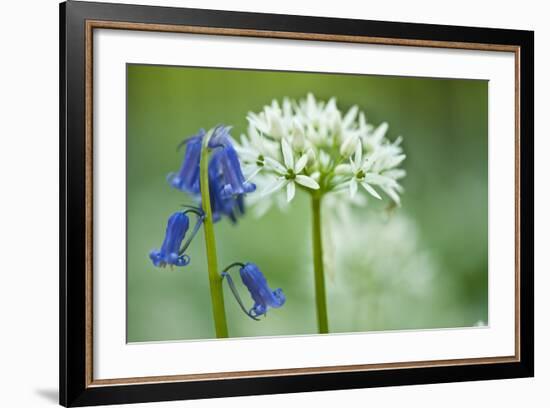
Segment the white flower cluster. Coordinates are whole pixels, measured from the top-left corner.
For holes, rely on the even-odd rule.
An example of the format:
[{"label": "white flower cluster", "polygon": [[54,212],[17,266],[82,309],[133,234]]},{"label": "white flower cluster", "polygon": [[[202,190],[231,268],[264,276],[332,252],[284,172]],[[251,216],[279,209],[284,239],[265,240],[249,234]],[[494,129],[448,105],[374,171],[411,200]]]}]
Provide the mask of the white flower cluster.
[{"label": "white flower cluster", "polygon": [[275,100],[258,113],[250,112],[247,117],[249,125],[247,132],[236,145],[246,177],[258,185],[262,201],[269,195],[277,202],[285,201],[276,198],[275,192],[286,188],[286,201],[289,202],[295,197],[296,186],[314,194],[324,194],[348,189],[349,193],[341,196],[353,199],[358,191],[358,186],[362,186],[366,192],[377,199],[382,199],[377,188],[383,191],[399,206],[402,187],[397,181],[405,176],[405,170],[397,168],[405,158],[400,145],[401,137],[391,143],[385,137],[388,127],[387,122],[375,127],[367,122],[365,115],[357,106],[353,106],[344,115],[338,108],[334,97],[327,102],[319,101],[310,92],[305,99],[297,101],[285,97],[281,103]]},{"label": "white flower cluster", "polygon": [[[333,253],[326,261],[327,276],[333,275],[332,296],[339,306],[339,317],[333,330],[345,331],[370,330],[388,330],[406,327],[415,328],[426,327],[426,317],[435,312],[429,308],[436,295],[437,282],[441,282],[441,266],[435,254],[430,251],[423,240],[417,222],[402,212],[394,213],[388,219],[378,216],[374,210],[370,212],[360,211],[349,211],[342,217],[332,217],[327,213],[323,220],[327,238],[325,248]],[[332,206],[332,200],[327,200],[327,207]]]}]

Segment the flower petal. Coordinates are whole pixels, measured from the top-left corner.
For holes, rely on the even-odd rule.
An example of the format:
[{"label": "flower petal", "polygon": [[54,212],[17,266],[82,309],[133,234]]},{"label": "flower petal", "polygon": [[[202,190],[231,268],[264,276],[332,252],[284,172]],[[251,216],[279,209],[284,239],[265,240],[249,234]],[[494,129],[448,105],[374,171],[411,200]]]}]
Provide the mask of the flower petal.
[{"label": "flower petal", "polygon": [[310,177],[316,181],[318,181],[320,178],[320,172],[316,171],[311,174],[310,173]]},{"label": "flower petal", "polygon": [[354,197],[356,193],[358,188],[356,179],[354,178],[352,178],[349,182],[349,187],[350,197],[352,198]]},{"label": "flower petal", "polygon": [[296,164],[295,169],[294,168],[295,173],[300,173],[305,167],[307,163],[308,159],[308,155],[307,154],[303,154],[305,155],[302,155]]},{"label": "flower petal", "polygon": [[235,144],[235,149],[239,155],[239,156],[243,161],[248,162],[255,162],[260,154],[260,152],[249,147],[243,147],[236,145]]},{"label": "flower petal", "polygon": [[335,167],[334,172],[337,175],[348,175],[353,173],[353,169],[351,164],[340,164]]},{"label": "flower petal", "polygon": [[263,190],[262,195],[266,196],[275,192],[281,189],[286,185],[288,181],[284,178],[278,178],[275,180]]},{"label": "flower petal", "polygon": [[248,112],[247,119],[250,125],[257,129],[261,132],[264,133],[268,133],[269,131],[270,130],[264,115],[262,114],[259,115],[252,112]]},{"label": "flower petal", "polygon": [[386,194],[399,206],[400,206],[400,198],[396,191],[392,188],[391,187],[381,186],[381,187]]},{"label": "flower petal", "polygon": [[287,202],[291,202],[295,195],[295,183],[293,182],[289,182],[287,185]]},{"label": "flower petal", "polygon": [[373,184],[382,186],[383,185],[387,186],[391,188],[395,188],[397,184],[398,183],[394,180],[388,177],[381,175],[373,173],[367,173],[364,178],[365,182],[371,183]]},{"label": "flower petal", "polygon": [[302,175],[297,175],[295,179],[296,182],[301,185],[312,189],[319,189],[320,187],[318,183],[312,178],[308,176]]},{"label": "flower petal", "polygon": [[295,118],[292,123],[293,128],[292,147],[298,152],[304,151],[303,150],[305,146],[305,132],[303,127],[300,122],[300,121]]},{"label": "flower petal", "polygon": [[406,157],[406,155],[405,154],[401,154],[393,157],[387,160],[386,167],[389,168],[393,168],[399,165]]},{"label": "flower petal", "polygon": [[282,138],[281,145],[284,162],[285,166],[289,169],[294,169],[294,159],[292,150],[286,139]]},{"label": "flower petal", "polygon": [[361,184],[369,194],[370,194],[376,198],[381,200],[382,199],[381,197],[375,189],[367,183],[366,182],[362,182]]},{"label": "flower petal", "polygon": [[406,176],[406,171],[402,169],[390,169],[392,170],[384,171],[383,174],[384,176],[397,180],[402,178]]},{"label": "flower petal", "polygon": [[330,164],[331,160],[331,156],[323,150],[320,150],[319,155],[319,162],[322,168],[328,168],[328,167]]},{"label": "flower petal", "polygon": [[278,140],[283,138],[285,136],[286,132],[280,113],[280,109],[277,107],[276,109],[272,109],[266,110],[266,115],[268,119],[268,122],[270,126],[270,130],[268,133],[274,138]]},{"label": "flower petal", "polygon": [[347,128],[352,124],[356,117],[359,109],[357,105],[353,105],[349,110],[344,117],[342,123],[343,128]]},{"label": "flower petal", "polygon": [[270,167],[275,171],[281,175],[287,174],[287,170],[284,166],[274,159],[270,157],[265,157],[264,159],[266,164]]},{"label": "flower petal", "polygon": [[360,143],[358,143],[356,149],[354,159],[356,165],[358,168],[361,164],[362,158],[362,144]]},{"label": "flower petal", "polygon": [[344,157],[349,157],[353,154],[357,152],[357,147],[361,146],[359,139],[359,136],[357,132],[353,132],[352,134],[348,135],[341,145],[340,150],[340,154]]},{"label": "flower petal", "polygon": [[374,131],[371,136],[371,137],[377,142],[381,141],[384,137],[387,131],[389,126],[387,122],[384,122],[378,126]]},{"label": "flower petal", "polygon": [[248,177],[245,181],[245,183],[249,183],[262,169],[264,167],[257,167]]}]

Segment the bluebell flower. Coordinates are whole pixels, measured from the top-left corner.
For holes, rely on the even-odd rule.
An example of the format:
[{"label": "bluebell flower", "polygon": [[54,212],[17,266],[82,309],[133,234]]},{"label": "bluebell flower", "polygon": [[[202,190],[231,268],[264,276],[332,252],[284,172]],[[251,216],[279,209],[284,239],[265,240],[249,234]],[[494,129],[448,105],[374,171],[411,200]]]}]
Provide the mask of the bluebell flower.
[{"label": "bluebell flower", "polygon": [[253,192],[256,188],[255,184],[245,181],[242,171],[237,153],[232,144],[229,144],[221,149],[221,155],[219,160],[223,175],[224,186],[222,188],[222,194],[226,197],[245,194]]},{"label": "bluebell flower", "polygon": [[209,178],[210,198],[213,217],[213,221],[216,222],[221,219],[222,216],[226,216],[234,223],[236,222],[239,215],[244,214],[244,201],[243,194],[232,195],[226,194],[225,183],[225,176],[222,165],[220,163],[224,154],[223,150],[217,150],[212,156],[209,166]]},{"label": "bluebell flower", "polygon": [[[198,231],[202,223],[204,216],[201,209],[192,208],[182,212],[176,212],[169,217],[164,240],[160,250],[152,250],[149,256],[155,266],[159,267],[163,267],[167,265],[184,266],[189,264],[190,260],[189,256],[185,254],[185,251]],[[193,212],[199,216],[198,220],[191,234],[186,242],[182,246],[182,243],[189,228],[189,218],[187,215],[188,212]]]},{"label": "bluebell flower", "polygon": [[209,147],[213,149],[219,148],[218,155],[215,165],[220,166],[220,172],[223,176],[222,183],[222,196],[227,197],[253,192],[256,188],[255,184],[247,182],[243,175],[238,155],[232,143],[229,132],[231,128],[221,125],[216,127],[209,142]]},{"label": "bluebell flower", "polygon": [[201,129],[198,134],[184,141],[181,145],[186,145],[185,156],[179,171],[168,175],[168,180],[171,186],[179,190],[193,194],[200,194],[200,162],[203,138],[205,134],[204,129]]},{"label": "bluebell flower", "polygon": [[256,188],[254,184],[246,182],[243,175],[237,153],[233,147],[229,133],[230,127],[218,126],[214,131],[209,143],[209,148],[216,149],[211,157],[209,164],[209,181],[211,206],[213,214],[213,220],[216,222],[226,215],[234,224],[240,215],[244,214],[245,209],[244,204],[244,194],[252,192]]},{"label": "bluebell flower", "polygon": [[231,140],[230,131],[233,128],[230,126],[219,125],[215,127],[211,137],[208,143],[209,148],[223,147],[229,144],[231,144]]},{"label": "bluebell flower", "polygon": [[[238,154],[233,146],[230,134],[230,127],[219,125],[214,130],[208,142],[208,148],[213,150],[208,166],[210,198],[214,223],[226,216],[235,224],[239,215],[244,214],[244,194],[255,191],[256,187],[253,183],[246,182],[240,164]],[[206,132],[201,129],[198,134],[181,143],[186,145],[186,150],[182,166],[178,172],[169,174],[168,180],[172,187],[191,194],[200,204],[201,200],[200,179],[200,162],[202,146]]]},{"label": "bluebell flower", "polygon": [[269,287],[267,282],[264,276],[258,267],[252,263],[246,263],[240,270],[240,275],[244,285],[248,288],[251,296],[255,302],[250,312],[256,317],[265,314],[269,307],[274,308],[278,308],[284,305],[286,298],[281,288],[272,291]]},{"label": "bluebell flower", "polygon": [[[222,278],[226,278],[233,293],[242,310],[250,317],[256,321],[259,317],[266,314],[269,308],[279,308],[285,304],[286,298],[281,288],[271,290],[263,274],[256,264],[250,263],[243,264],[241,263],[234,263],[225,269],[222,274]],[[228,271],[234,266],[240,266],[240,274],[242,282],[247,288],[254,302],[253,307],[247,310],[242,301],[231,277]]]}]

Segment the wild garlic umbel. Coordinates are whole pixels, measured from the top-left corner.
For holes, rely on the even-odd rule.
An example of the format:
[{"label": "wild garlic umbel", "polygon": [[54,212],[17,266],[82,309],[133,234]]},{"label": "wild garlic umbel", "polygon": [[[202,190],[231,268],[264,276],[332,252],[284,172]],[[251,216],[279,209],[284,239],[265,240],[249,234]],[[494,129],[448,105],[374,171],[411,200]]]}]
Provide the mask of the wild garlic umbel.
[{"label": "wild garlic umbel", "polygon": [[[263,213],[272,205],[286,206],[294,199],[297,188],[311,195],[313,256],[318,327],[319,334],[329,332],[324,273],[321,212],[323,196],[347,190],[347,194],[337,194],[338,199],[346,203],[365,202],[355,198],[361,189],[369,197],[381,199],[384,194],[396,205],[400,206],[400,195],[403,190],[399,182],[407,173],[399,167],[405,158],[401,145],[401,136],[391,143],[386,137],[388,123],[375,126],[367,122],[365,114],[353,105],[345,114],[338,108],[335,97],[325,102],[318,100],[310,93],[304,99],[296,100],[285,98],[280,102],[275,100],[261,111],[248,113],[248,132],[240,136],[240,142],[235,147],[241,158],[247,181],[256,183],[260,195],[254,198]],[[286,200],[280,200],[281,191],[285,194]]]}]

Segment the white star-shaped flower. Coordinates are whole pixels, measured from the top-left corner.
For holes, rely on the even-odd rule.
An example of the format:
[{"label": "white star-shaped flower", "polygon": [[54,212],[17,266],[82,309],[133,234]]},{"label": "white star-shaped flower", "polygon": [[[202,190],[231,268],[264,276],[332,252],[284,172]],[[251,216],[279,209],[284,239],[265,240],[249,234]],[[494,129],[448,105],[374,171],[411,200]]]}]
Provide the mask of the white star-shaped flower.
[{"label": "white star-shaped flower", "polygon": [[256,129],[250,126],[248,133],[248,136],[242,134],[240,144],[234,141],[234,146],[243,162],[243,170],[247,178],[247,182],[251,181],[265,166],[265,156],[272,156],[277,157],[277,149],[278,143],[271,141],[260,135]]},{"label": "white star-shaped flower", "polygon": [[[365,189],[368,195],[378,198],[383,194],[399,205],[400,197],[403,190],[398,181],[407,174],[400,166],[405,157],[399,136],[393,143],[387,138],[388,124],[384,122],[376,126],[368,122],[365,113],[356,105],[350,105],[346,111],[339,108],[334,97],[326,101],[317,99],[310,92],[306,97],[298,100],[286,98],[274,100],[256,113],[250,112],[247,117],[249,124],[248,134],[242,136],[238,152],[243,164],[243,171],[248,181],[253,178],[261,194],[262,201],[293,200],[297,183],[304,191],[312,193],[316,191],[322,195],[334,192],[344,192],[336,196],[348,205],[359,199],[366,199],[366,195],[356,194],[359,189]],[[265,195],[286,187],[286,194]]]},{"label": "white star-shaped flower", "polygon": [[294,160],[294,154],[291,147],[285,139],[281,140],[281,148],[283,156],[284,165],[275,160],[270,157],[265,157],[266,164],[272,168],[278,175],[275,181],[263,191],[263,196],[268,195],[273,193],[286,187],[287,201],[289,202],[295,197],[296,184],[312,189],[320,189],[319,185],[313,178],[302,173],[308,161],[308,154],[303,154],[296,163]]},{"label": "white star-shaped flower", "polygon": [[350,197],[354,197],[358,189],[358,185],[361,185],[369,194],[378,199],[381,199],[381,197],[372,185],[379,186],[399,205],[399,196],[395,193],[395,189],[399,191],[400,187],[398,183],[392,178],[370,171],[373,163],[377,160],[372,156],[363,158],[362,152],[362,148],[359,144],[356,149],[354,157],[350,159],[350,165],[339,165],[336,169],[336,174],[350,174],[351,178],[348,182]]}]

